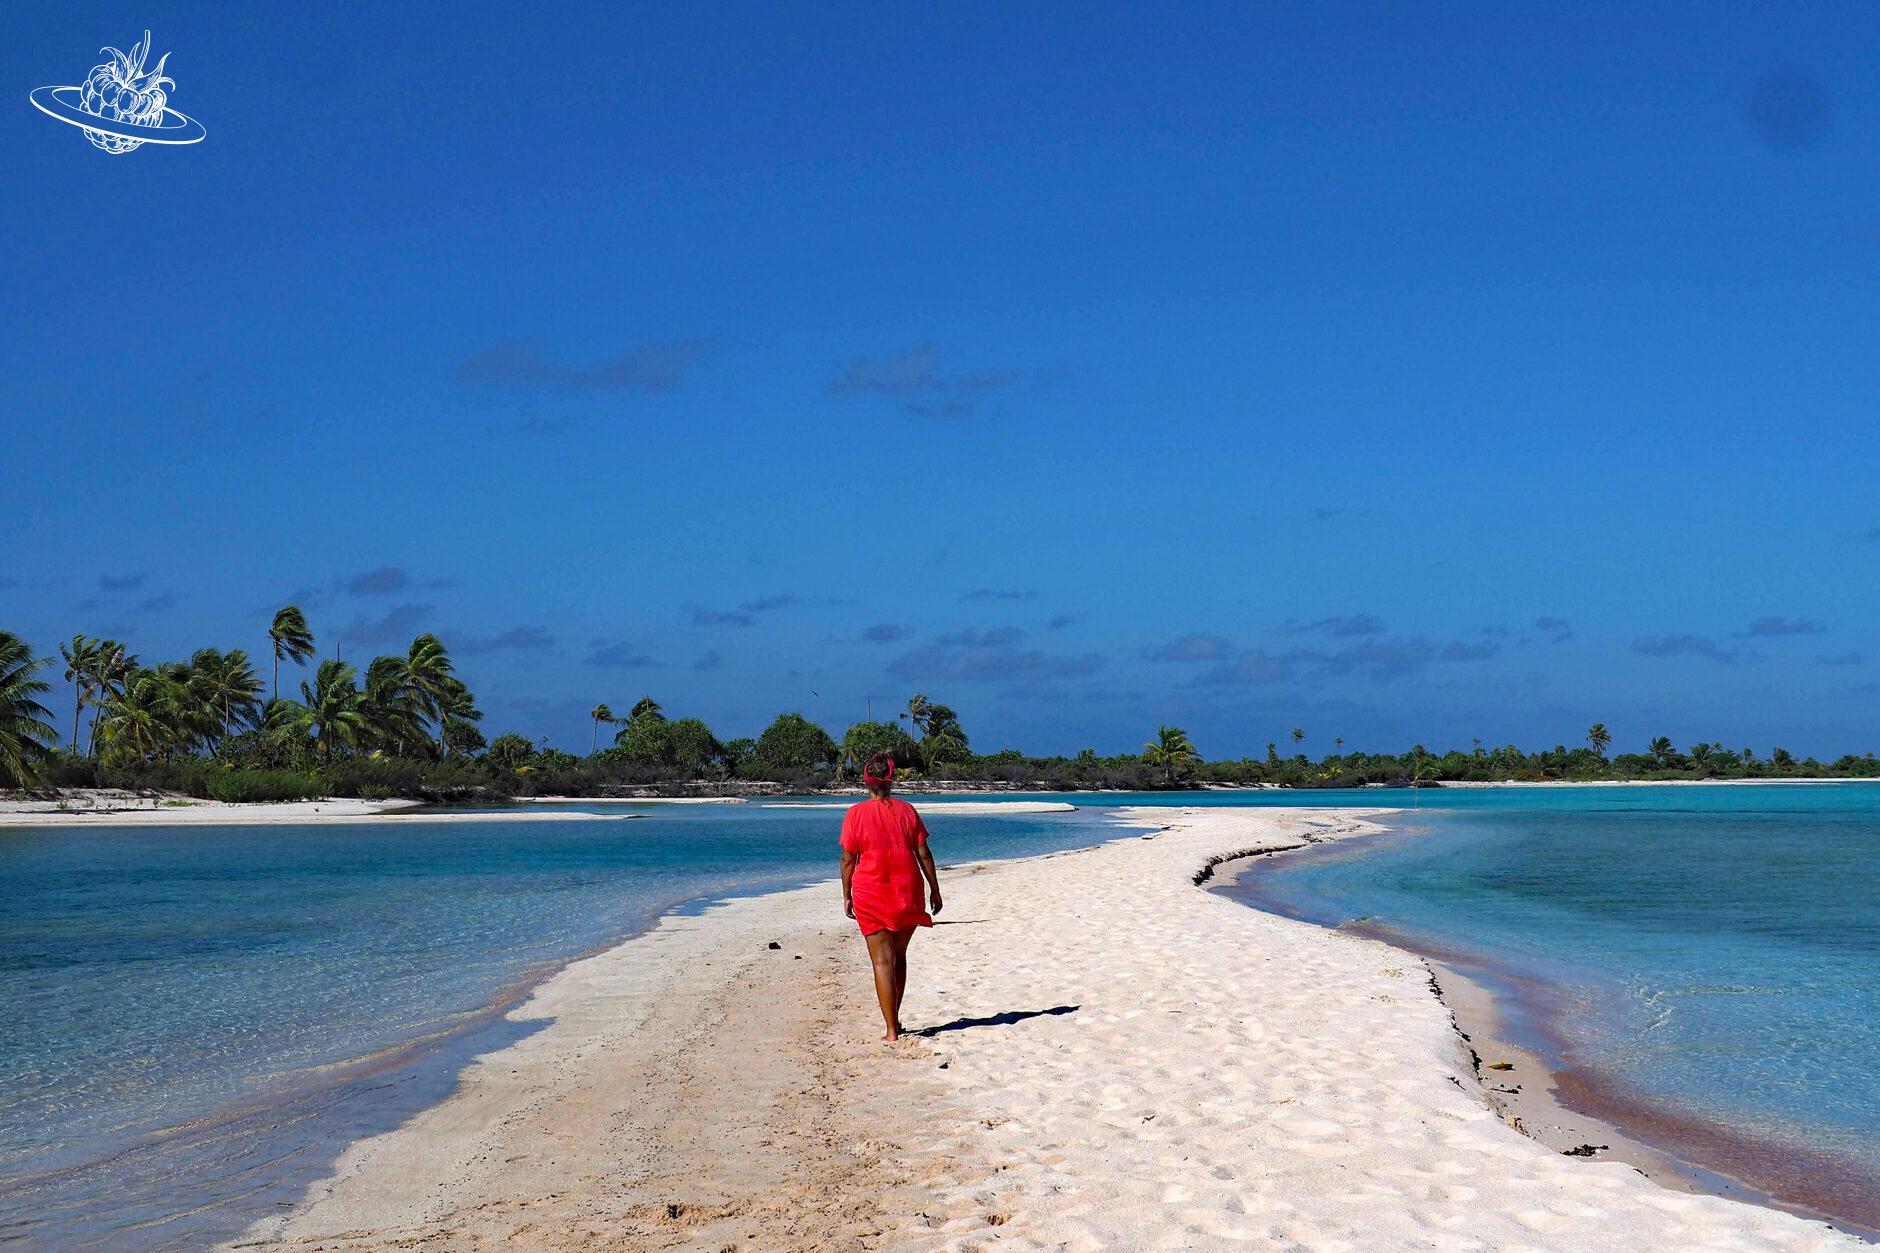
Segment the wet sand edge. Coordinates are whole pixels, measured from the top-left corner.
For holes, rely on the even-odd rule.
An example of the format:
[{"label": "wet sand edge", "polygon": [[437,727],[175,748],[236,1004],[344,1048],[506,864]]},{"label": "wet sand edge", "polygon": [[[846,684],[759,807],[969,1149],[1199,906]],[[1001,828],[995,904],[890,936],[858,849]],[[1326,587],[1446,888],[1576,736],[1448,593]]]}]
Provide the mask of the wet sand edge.
[{"label": "wet sand edge", "polygon": [[[1766,1144],[1715,1123],[1678,1114],[1604,1076],[1564,1062],[1565,1046],[1548,1031],[1546,1005],[1555,995],[1551,989],[1505,972],[1486,969],[1479,959],[1379,925],[1358,923],[1327,928],[1375,940],[1402,951],[1429,969],[1428,990],[1446,1007],[1457,1035],[1474,1063],[1477,1094],[1513,1129],[1562,1155],[1625,1163],[1661,1187],[1758,1204],[1823,1222],[1868,1241],[1880,1243],[1880,1196],[1867,1201],[1836,1192],[1812,1191],[1787,1175],[1767,1174],[1757,1164],[1780,1157],[1808,1159],[1792,1147]],[[1404,837],[1401,827],[1342,841],[1334,847],[1313,842],[1286,848],[1249,852],[1215,866],[1206,887],[1247,906],[1325,927],[1324,920],[1287,909],[1256,885],[1254,871],[1275,857],[1363,855],[1378,840]],[[1496,983],[1524,982],[1524,997]]]}]

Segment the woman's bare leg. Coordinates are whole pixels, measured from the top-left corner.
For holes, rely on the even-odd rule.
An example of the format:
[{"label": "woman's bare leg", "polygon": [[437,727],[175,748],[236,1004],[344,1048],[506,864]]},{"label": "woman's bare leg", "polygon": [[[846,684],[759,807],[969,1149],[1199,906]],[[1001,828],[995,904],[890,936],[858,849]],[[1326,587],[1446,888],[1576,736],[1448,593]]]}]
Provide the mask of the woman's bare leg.
[{"label": "woman's bare leg", "polygon": [[891,932],[896,962],[893,995],[893,1015],[897,1033],[900,1029],[900,1011],[906,988],[907,978],[907,950],[914,932],[913,927],[906,930]]},{"label": "woman's bare leg", "polygon": [[897,974],[900,965],[895,932],[883,930],[870,933],[865,937],[872,966],[879,1007],[887,1028],[883,1040],[890,1042],[897,1040],[899,1036]]}]

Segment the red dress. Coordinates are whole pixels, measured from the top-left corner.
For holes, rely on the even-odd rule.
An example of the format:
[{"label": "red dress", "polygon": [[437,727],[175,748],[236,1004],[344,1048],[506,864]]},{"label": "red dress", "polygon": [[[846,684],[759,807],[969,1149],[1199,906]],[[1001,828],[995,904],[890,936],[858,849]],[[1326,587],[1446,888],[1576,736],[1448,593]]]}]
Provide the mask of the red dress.
[{"label": "red dress", "polygon": [[917,926],[933,926],[925,905],[924,881],[916,857],[916,848],[928,841],[928,832],[915,808],[903,801],[890,797],[863,801],[847,810],[841,832],[841,848],[859,858],[851,878],[851,896],[855,917],[864,936],[882,930],[905,930]]}]

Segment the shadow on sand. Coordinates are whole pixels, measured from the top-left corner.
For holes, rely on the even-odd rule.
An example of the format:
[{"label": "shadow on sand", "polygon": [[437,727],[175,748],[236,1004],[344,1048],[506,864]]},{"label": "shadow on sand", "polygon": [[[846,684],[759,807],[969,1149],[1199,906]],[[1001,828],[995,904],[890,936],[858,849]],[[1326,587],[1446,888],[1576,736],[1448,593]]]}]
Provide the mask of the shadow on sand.
[{"label": "shadow on sand", "polygon": [[981,1027],[1008,1025],[1042,1016],[1055,1016],[1073,1013],[1080,1009],[1080,1005],[1063,1005],[1047,1009],[1027,1011],[1010,1011],[986,1017],[957,1019],[945,1024],[927,1028],[911,1033],[920,1036],[932,1036],[946,1032]]}]

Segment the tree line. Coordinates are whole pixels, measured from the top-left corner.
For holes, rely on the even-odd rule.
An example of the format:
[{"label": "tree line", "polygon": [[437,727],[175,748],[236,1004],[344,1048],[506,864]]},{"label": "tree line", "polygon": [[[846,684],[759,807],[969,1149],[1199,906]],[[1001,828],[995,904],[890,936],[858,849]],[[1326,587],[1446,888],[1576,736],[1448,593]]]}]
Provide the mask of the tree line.
[{"label": "tree line", "polygon": [[404,653],[375,657],[363,673],[337,658],[319,661],[311,677],[298,683],[298,700],[278,691],[281,661],[304,664],[314,658],[314,637],[300,608],[289,605],[275,615],[268,629],[274,666],[268,687],[245,650],[198,649],[187,660],[144,662],[121,641],[76,635],[58,649],[73,702],[69,743],[58,745],[41,697],[50,691],[51,658],[37,658],[19,636],[0,631],[0,786],[24,787],[187,782],[216,795],[241,793],[243,798],[279,799],[270,793],[318,794],[318,770],[351,757],[430,762],[473,757],[486,748],[473,695],[460,678],[442,641],[430,633],[418,636]]},{"label": "tree line", "polygon": [[[226,800],[275,800],[330,795],[451,799],[488,795],[605,794],[609,789],[765,784],[808,789],[851,782],[869,756],[884,752],[919,779],[988,786],[1135,789],[1254,785],[1327,788],[1505,781],[1822,777],[1880,777],[1873,753],[1821,762],[1775,747],[1767,756],[1711,740],[1679,749],[1666,737],[1654,737],[1642,752],[1607,755],[1614,739],[1602,723],[1588,729],[1584,745],[1526,752],[1512,745],[1435,753],[1420,745],[1400,754],[1345,752],[1342,736],[1316,761],[1304,751],[1305,728],[1291,728],[1287,755],[1270,741],[1263,756],[1207,760],[1181,727],[1164,726],[1136,753],[1033,757],[1014,750],[975,754],[956,709],[917,693],[893,719],[854,722],[838,738],[797,711],[779,715],[756,737],[723,739],[697,717],[672,717],[649,695],[618,717],[605,702],[592,708],[590,752],[582,757],[511,732],[485,740],[475,699],[437,635],[421,634],[403,652],[376,656],[362,672],[337,658],[321,660],[292,696],[280,693],[281,662],[303,666],[315,659],[315,638],[301,609],[288,605],[269,624],[272,669],[267,684],[244,650],[203,648],[182,661],[143,662],[122,642],[78,635],[60,646],[58,659],[41,657],[19,636],[0,630],[0,787],[34,789],[104,786],[167,789]],[[70,740],[61,744],[46,704],[60,662],[73,695]]]}]

